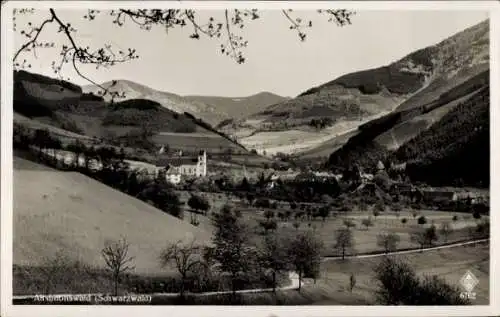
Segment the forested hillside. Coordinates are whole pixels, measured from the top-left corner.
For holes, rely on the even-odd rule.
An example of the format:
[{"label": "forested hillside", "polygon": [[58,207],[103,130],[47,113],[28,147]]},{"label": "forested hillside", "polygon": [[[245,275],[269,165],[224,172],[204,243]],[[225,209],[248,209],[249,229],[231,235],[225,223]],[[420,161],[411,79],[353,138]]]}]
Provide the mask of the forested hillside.
[{"label": "forested hillside", "polygon": [[485,187],[489,185],[490,144],[489,131],[489,85],[447,114],[429,129],[399,148],[391,157],[400,162],[407,162],[407,172],[412,180],[424,181],[436,185],[447,185],[452,184]]}]

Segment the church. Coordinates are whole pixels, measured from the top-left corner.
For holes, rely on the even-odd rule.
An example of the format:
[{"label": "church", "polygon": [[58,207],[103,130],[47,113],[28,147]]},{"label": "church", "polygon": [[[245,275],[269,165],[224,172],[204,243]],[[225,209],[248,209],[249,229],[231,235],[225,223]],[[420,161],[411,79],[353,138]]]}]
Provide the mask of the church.
[{"label": "church", "polygon": [[200,151],[196,160],[192,159],[181,158],[177,158],[169,160],[165,167],[165,171],[166,177],[169,182],[175,183],[179,183],[182,177],[205,177],[207,174],[207,156],[206,151]]}]

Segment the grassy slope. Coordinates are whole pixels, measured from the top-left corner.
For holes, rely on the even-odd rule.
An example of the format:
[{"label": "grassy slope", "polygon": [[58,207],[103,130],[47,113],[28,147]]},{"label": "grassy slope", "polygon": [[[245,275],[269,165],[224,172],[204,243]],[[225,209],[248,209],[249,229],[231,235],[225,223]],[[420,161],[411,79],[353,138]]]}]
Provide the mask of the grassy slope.
[{"label": "grassy slope", "polygon": [[[169,138],[157,134],[153,139],[159,143],[174,143],[172,148],[187,150],[207,147],[207,150],[221,151],[229,148],[238,150],[247,153],[241,146],[235,143],[208,126],[185,114],[177,114],[153,101],[136,99],[121,101],[112,106],[98,98],[83,98],[80,87],[48,77],[27,72],[16,72],[15,77],[14,111],[18,114],[23,114],[14,119],[32,128],[47,127],[58,135],[65,134],[78,137],[72,133],[64,133],[66,123],[70,122],[77,126],[79,130],[77,134],[101,138],[106,137],[114,137],[140,130],[142,124],[146,123],[155,132],[168,132],[173,133]],[[176,138],[176,132],[197,132],[194,136],[183,135]]]},{"label": "grassy slope", "polygon": [[[472,303],[476,305],[489,305],[490,280],[489,267],[489,244],[483,245],[453,248],[406,255],[399,255],[395,257],[406,259],[413,266],[420,275],[429,274],[437,275],[445,279],[449,283],[458,287],[460,278],[469,270],[478,278],[480,282],[474,290],[478,298]],[[378,263],[379,258],[368,258],[366,259],[356,259],[344,261],[335,260],[323,263],[321,273],[323,277],[317,287],[325,285],[335,290],[347,292],[346,288],[349,284],[349,277],[351,272],[354,272],[357,282],[354,292],[355,295],[364,297],[368,300],[373,301],[373,292],[376,286],[373,280],[373,274],[372,267]],[[335,301],[326,300],[316,304],[335,304]]]},{"label": "grassy slope", "polygon": [[[341,148],[331,154],[329,160],[329,166],[342,166],[342,162],[347,162],[353,159],[358,160],[365,166],[370,166],[375,164],[379,160],[390,154],[385,147],[390,147],[393,143],[392,136],[401,141],[409,141],[418,136],[419,129],[423,132],[432,127],[431,122],[436,125],[440,122],[439,118],[444,118],[446,114],[458,107],[457,104],[467,101],[475,96],[473,93],[489,84],[489,71],[486,70],[466,80],[460,81],[453,81],[454,85],[446,85],[448,90],[432,96],[436,97],[430,103],[423,103],[410,109],[393,112],[378,119],[373,120],[366,124],[360,126],[360,133],[354,136]],[[427,89],[435,89],[429,87],[417,93],[428,97]],[[417,122],[420,120],[424,120],[424,122]]]},{"label": "grassy slope", "polygon": [[157,259],[159,251],[169,243],[194,235],[198,241],[209,241],[210,234],[183,221],[169,215],[149,205],[78,173],[57,171],[20,158],[14,158],[14,253],[13,258],[14,264],[25,265],[41,265],[45,258],[54,256],[57,251],[61,249],[72,259],[78,259],[89,264],[103,266],[100,251],[106,239],[119,239],[123,234],[130,243],[130,252],[135,258],[136,272],[153,273],[160,272]]}]

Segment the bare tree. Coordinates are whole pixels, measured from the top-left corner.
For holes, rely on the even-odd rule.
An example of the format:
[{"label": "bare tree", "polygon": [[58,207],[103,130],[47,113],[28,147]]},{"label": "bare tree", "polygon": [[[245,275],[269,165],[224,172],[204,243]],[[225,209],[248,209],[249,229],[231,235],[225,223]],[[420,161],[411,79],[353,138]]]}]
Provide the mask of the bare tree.
[{"label": "bare tree", "polygon": [[106,264],[107,268],[111,271],[114,283],[114,293],[116,297],[118,294],[118,286],[120,275],[128,271],[135,269],[135,267],[131,265],[135,257],[128,256],[129,244],[124,237],[119,240],[115,241],[105,241],[105,245],[101,252],[101,254]]},{"label": "bare tree", "polygon": [[181,283],[180,296],[183,297],[185,290],[185,285],[188,275],[197,267],[195,266],[203,265],[202,256],[202,251],[201,247],[195,244],[194,238],[190,243],[185,244],[181,241],[169,245],[161,252],[160,261],[162,267],[173,266],[179,272],[181,279]]},{"label": "bare tree", "polygon": [[425,247],[426,243],[425,232],[421,230],[418,230],[411,233],[410,234],[410,241],[420,245],[421,249],[422,249]]},{"label": "bare tree", "polygon": [[353,272],[352,274],[351,272],[349,282],[350,282],[349,287],[349,292],[350,290],[351,294],[355,286],[357,281],[356,282],[356,278]]},{"label": "bare tree", "polygon": [[412,242],[419,244],[422,249],[426,246],[432,246],[437,239],[438,239],[438,236],[436,230],[436,228],[433,224],[431,227],[421,230],[417,230],[411,233],[410,234],[410,238]]},{"label": "bare tree", "polygon": [[450,222],[446,221],[448,222],[443,222],[440,227],[440,230],[439,230],[441,234],[444,238],[445,244],[448,240],[448,238],[451,233],[453,230]]},{"label": "bare tree", "polygon": [[[24,26],[19,26],[18,15],[29,15],[35,13],[35,9],[17,9],[13,9],[14,31],[25,38],[25,42],[14,54],[13,62],[16,69],[32,67],[26,59],[20,61],[20,55],[24,52],[32,52],[36,59],[38,49],[53,48],[59,50],[60,60],[52,60],[52,67],[55,73],[62,79],[62,67],[69,63],[79,76],[102,89],[101,95],[110,94],[112,98],[117,97],[123,97],[123,92],[110,91],[110,87],[103,87],[80,71],[80,65],[90,65],[107,68],[139,58],[136,48],[130,48],[117,50],[110,44],[92,48],[79,43],[77,29],[69,23],[63,20],[56,10],[51,7],[47,12],[47,16],[39,22],[30,21]],[[211,16],[204,19],[199,16],[197,10],[187,9],[120,9],[105,11],[90,9],[81,17],[89,23],[100,18],[109,18],[112,26],[121,27],[130,23],[145,31],[149,31],[155,28],[161,28],[167,31],[187,27],[191,28],[190,38],[196,40],[202,37],[212,38],[220,41],[220,51],[240,64],[246,62],[242,50],[247,47],[248,41],[236,31],[244,28],[246,23],[260,19],[260,13],[258,9],[243,10],[239,9],[223,10],[219,17]],[[284,18],[289,22],[289,30],[296,31],[301,41],[306,40],[306,29],[311,28],[313,21],[297,17],[293,10],[281,10]],[[326,17],[328,21],[340,26],[350,25],[354,12],[344,9],[337,10],[318,10],[318,14]],[[66,41],[59,46],[54,42],[41,42],[40,34],[47,33],[51,24],[55,24],[58,28],[58,32]]]},{"label": "bare tree", "polygon": [[383,247],[386,254],[387,253],[397,250],[397,244],[399,243],[400,239],[399,235],[395,233],[388,232],[384,232],[377,235],[377,245]]},{"label": "bare tree", "polygon": [[365,226],[365,227],[367,231],[369,226],[370,227],[374,225],[373,220],[372,221],[371,217],[369,217],[367,218],[362,220],[362,225]]}]

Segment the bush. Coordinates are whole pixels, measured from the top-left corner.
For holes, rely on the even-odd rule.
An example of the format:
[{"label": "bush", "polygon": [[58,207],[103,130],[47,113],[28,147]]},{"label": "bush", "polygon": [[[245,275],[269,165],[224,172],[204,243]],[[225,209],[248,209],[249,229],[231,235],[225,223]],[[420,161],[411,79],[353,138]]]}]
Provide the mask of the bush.
[{"label": "bush", "polygon": [[362,225],[366,227],[367,230],[369,226],[370,227],[374,225],[373,221],[372,221],[371,217],[367,218],[362,220]]},{"label": "bush", "polygon": [[474,211],[473,214],[473,218],[475,219],[479,219],[481,218],[481,214],[477,211]]},{"label": "bush", "polygon": [[351,219],[345,219],[343,222],[344,225],[348,228],[355,227],[356,225],[356,223]]},{"label": "bush", "polygon": [[418,219],[418,224],[423,225],[427,223],[427,220],[425,216],[420,216]]},{"label": "bush", "polygon": [[255,201],[255,206],[258,208],[270,208],[270,204],[271,206],[269,199],[265,198],[259,198],[261,199],[257,199],[256,203]]},{"label": "bush", "polygon": [[457,221],[458,220],[458,216],[456,215],[454,215],[452,219],[453,221]]},{"label": "bush", "polygon": [[468,300],[460,298],[460,290],[447,284],[444,280],[436,276],[428,276],[421,280],[417,275],[414,268],[404,261],[389,257],[385,257],[374,269],[375,277],[378,283],[378,288],[376,292],[377,301],[382,305],[462,305],[469,304]]}]

